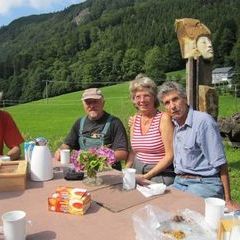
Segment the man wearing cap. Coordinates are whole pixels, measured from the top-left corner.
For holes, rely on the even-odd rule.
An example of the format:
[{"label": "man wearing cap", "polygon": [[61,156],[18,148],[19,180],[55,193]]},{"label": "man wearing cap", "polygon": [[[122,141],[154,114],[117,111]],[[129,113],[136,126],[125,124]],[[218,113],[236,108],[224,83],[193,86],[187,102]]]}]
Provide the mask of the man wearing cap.
[{"label": "man wearing cap", "polygon": [[[83,92],[82,99],[83,104],[86,115],[75,122],[71,130],[65,140],[59,149],[72,149],[76,150],[83,149],[87,149],[91,147],[95,147],[104,145],[109,147],[115,151],[115,156],[117,160],[126,160],[128,153],[128,144],[126,131],[121,121],[117,117],[113,116],[108,113],[104,111],[104,98],[100,89],[96,88],[87,89]],[[118,170],[121,170],[121,164],[119,161],[112,167]],[[58,149],[55,154],[55,159],[60,161],[60,154]]]},{"label": "man wearing cap", "polygon": [[[9,149],[7,153],[7,155],[13,160],[19,159],[21,153],[20,144],[24,141],[22,136],[20,132],[10,114],[4,111],[0,110],[0,155],[3,155],[3,148],[5,144]],[[0,101],[2,97],[2,94],[0,91]]]}]

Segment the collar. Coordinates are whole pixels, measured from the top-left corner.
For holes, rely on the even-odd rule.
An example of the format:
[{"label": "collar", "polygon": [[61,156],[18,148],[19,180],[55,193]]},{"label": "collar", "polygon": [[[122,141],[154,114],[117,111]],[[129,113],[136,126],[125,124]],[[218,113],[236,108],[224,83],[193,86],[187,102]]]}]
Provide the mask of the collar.
[{"label": "collar", "polygon": [[190,127],[192,127],[193,123],[193,108],[189,106],[188,114],[185,122],[184,127],[186,125]]}]

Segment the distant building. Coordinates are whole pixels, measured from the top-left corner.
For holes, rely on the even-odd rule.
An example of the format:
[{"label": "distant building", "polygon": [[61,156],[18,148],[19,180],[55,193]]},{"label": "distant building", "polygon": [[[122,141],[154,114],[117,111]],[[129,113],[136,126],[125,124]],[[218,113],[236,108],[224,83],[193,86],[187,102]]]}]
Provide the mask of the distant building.
[{"label": "distant building", "polygon": [[215,68],[212,72],[212,84],[219,85],[223,85],[221,84],[228,85],[230,88],[232,84],[232,79],[234,74],[234,70],[233,67],[224,67],[222,68]]}]

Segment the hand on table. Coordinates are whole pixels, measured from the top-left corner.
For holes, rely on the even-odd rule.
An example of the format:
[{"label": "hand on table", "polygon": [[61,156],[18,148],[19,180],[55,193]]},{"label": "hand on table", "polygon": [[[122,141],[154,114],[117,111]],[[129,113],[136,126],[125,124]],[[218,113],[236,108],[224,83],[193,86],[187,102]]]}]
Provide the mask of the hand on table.
[{"label": "hand on table", "polygon": [[60,161],[60,151],[63,149],[70,149],[70,147],[66,144],[62,144],[56,151],[54,155],[54,159],[57,161]]},{"label": "hand on table", "polygon": [[56,150],[56,151],[54,155],[54,160],[59,161],[60,161],[60,149]]},{"label": "hand on table", "polygon": [[137,174],[136,176],[136,180],[137,184],[142,185],[142,186],[151,184],[151,181],[145,178],[143,174]]},{"label": "hand on table", "polygon": [[231,200],[227,201],[226,202],[226,207],[227,207],[229,212],[233,211],[240,210],[240,204]]}]

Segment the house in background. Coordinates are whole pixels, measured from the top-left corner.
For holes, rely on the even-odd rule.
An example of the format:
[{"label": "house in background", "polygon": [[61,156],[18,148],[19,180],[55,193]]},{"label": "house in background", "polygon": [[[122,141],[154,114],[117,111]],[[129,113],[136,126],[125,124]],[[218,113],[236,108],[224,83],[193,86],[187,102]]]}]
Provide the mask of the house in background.
[{"label": "house in background", "polygon": [[228,87],[231,87],[232,85],[232,79],[234,74],[234,70],[233,67],[223,67],[221,68],[215,68],[212,72],[212,84],[217,85],[228,85]]}]

